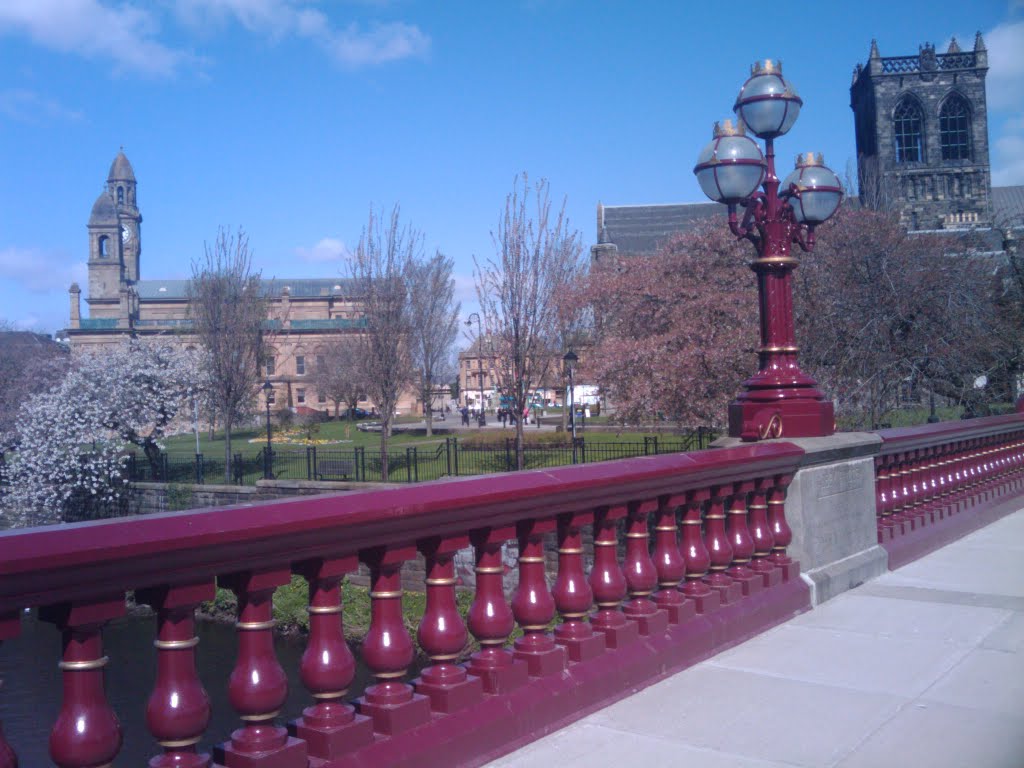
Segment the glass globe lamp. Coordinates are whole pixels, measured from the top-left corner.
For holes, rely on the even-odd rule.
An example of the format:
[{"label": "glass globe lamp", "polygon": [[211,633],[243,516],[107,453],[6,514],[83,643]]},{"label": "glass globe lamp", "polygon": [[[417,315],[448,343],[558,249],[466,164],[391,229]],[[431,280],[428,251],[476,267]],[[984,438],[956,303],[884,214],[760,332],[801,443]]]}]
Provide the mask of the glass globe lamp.
[{"label": "glass globe lamp", "polygon": [[799,223],[814,226],[827,220],[835,213],[841,202],[843,195],[842,185],[834,172],[824,165],[823,154],[810,152],[798,155],[795,169],[783,180],[779,194],[788,200],[793,209],[795,218]]},{"label": "glass globe lamp", "polygon": [[715,124],[712,141],[704,147],[699,155],[694,171],[702,191],[713,201],[728,204],[736,204],[750,197],[760,186],[764,179],[767,165],[758,144],[746,135],[742,123],[727,120]]},{"label": "glass globe lamp", "polygon": [[762,139],[772,139],[788,132],[798,117],[803,102],[793,86],[783,78],[781,62],[773,60],[754,63],[751,69],[751,76],[742,87],[734,106],[734,110],[741,121],[746,124],[750,131]]}]

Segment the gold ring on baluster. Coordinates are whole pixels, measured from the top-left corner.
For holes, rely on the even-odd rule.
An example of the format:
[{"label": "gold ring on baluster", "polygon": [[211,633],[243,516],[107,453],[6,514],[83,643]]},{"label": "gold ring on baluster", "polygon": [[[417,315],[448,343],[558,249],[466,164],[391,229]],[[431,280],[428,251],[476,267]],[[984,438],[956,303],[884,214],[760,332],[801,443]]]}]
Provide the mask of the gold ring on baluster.
[{"label": "gold ring on baluster", "polygon": [[672,525],[673,526],[655,526],[654,530],[659,531],[673,531],[673,532],[677,530],[676,526]]},{"label": "gold ring on baluster", "polygon": [[548,625],[521,625],[521,629],[525,632],[526,631],[542,631],[546,629]]},{"label": "gold ring on baluster", "polygon": [[153,644],[157,649],[164,650],[179,650],[192,648],[199,644],[199,638],[196,636],[190,639],[182,640],[164,640],[156,639]]},{"label": "gold ring on baluster", "polygon": [[342,613],[343,609],[341,605],[327,606],[318,606],[308,605],[306,608],[307,613],[314,615],[326,615]]},{"label": "gold ring on baluster", "polygon": [[612,609],[617,607],[621,604],[621,600],[617,601],[611,602],[597,602],[596,604],[598,608],[605,609]]},{"label": "gold ring on baluster", "polygon": [[480,574],[499,574],[504,573],[504,568],[500,566],[481,566],[475,568],[475,573]]},{"label": "gold ring on baluster", "polygon": [[503,646],[505,642],[505,638],[491,638],[489,639],[479,639],[478,641],[481,646]]},{"label": "gold ring on baluster", "polygon": [[424,583],[428,586],[451,586],[457,584],[457,578],[427,578]]},{"label": "gold ring on baluster", "polygon": [[349,689],[347,688],[338,691],[311,693],[311,696],[316,699],[333,699],[340,698],[347,694]]},{"label": "gold ring on baluster", "polygon": [[596,547],[599,546],[617,546],[617,541],[594,541],[592,545]]},{"label": "gold ring on baluster", "polygon": [[256,631],[273,629],[276,625],[276,620],[271,619],[271,620],[256,622],[236,622],[235,628],[241,631]]},{"label": "gold ring on baluster", "polygon": [[560,554],[583,554],[583,548],[560,548],[556,551]]},{"label": "gold ring on baluster", "polygon": [[393,591],[380,591],[378,592],[372,591],[368,594],[371,598],[380,599],[386,599],[401,598],[403,594],[403,590],[395,590]]},{"label": "gold ring on baluster", "polygon": [[706,519],[725,519],[725,515],[723,514],[708,514],[707,516],[706,514]]},{"label": "gold ring on baluster", "polygon": [[459,654],[430,655],[429,658],[433,661],[450,661],[455,660],[459,658]]},{"label": "gold ring on baluster", "polygon": [[647,591],[634,591],[630,593],[630,597],[646,597],[654,593],[652,589]]},{"label": "gold ring on baluster", "polygon": [[406,674],[407,670],[403,669],[403,670],[395,672],[372,673],[374,677],[380,679],[384,680],[401,678]]},{"label": "gold ring on baluster", "polygon": [[560,615],[565,619],[569,620],[576,619],[580,619],[584,618],[587,614],[586,612],[570,613],[560,612]]},{"label": "gold ring on baluster", "polygon": [[680,525],[701,525],[703,521],[699,520],[682,520]]},{"label": "gold ring on baluster", "polygon": [[627,532],[625,535],[626,538],[649,538],[649,534],[645,532],[641,533],[637,532]]},{"label": "gold ring on baluster", "polygon": [[784,505],[786,501],[782,500],[770,500],[766,503],[769,505]]},{"label": "gold ring on baluster", "polygon": [[250,715],[240,715],[240,719],[251,722],[259,722],[272,720],[279,715],[281,710],[279,709],[269,713]]},{"label": "gold ring on baluster", "polygon": [[517,560],[521,563],[541,563],[545,562],[543,557],[521,556]]},{"label": "gold ring on baluster", "polygon": [[105,656],[94,660],[62,661],[58,662],[58,668],[65,671],[89,671],[103,668],[109,661],[109,657]]},{"label": "gold ring on baluster", "polygon": [[750,504],[748,508],[751,509],[767,509],[767,505],[765,504]]},{"label": "gold ring on baluster", "polygon": [[198,743],[202,738],[198,736],[188,739],[169,741],[158,741],[158,743],[161,747],[168,748],[179,748],[191,746]]}]

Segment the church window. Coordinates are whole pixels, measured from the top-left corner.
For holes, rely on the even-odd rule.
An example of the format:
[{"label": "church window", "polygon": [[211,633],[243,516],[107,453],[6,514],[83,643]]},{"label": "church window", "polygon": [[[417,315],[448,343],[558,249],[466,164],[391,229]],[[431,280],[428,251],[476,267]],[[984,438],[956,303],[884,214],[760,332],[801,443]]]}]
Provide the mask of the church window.
[{"label": "church window", "polygon": [[124,205],[124,189],[122,186],[118,186],[117,191],[117,201],[118,205]]},{"label": "church window", "polygon": [[106,236],[100,236],[98,244],[100,257],[105,257],[109,256],[109,252],[108,248],[109,238]]},{"label": "church window", "polygon": [[306,400],[305,396],[306,390],[302,388],[298,388],[296,391],[296,400],[299,405],[305,404]]},{"label": "church window", "polygon": [[915,101],[908,98],[900,102],[894,113],[895,150],[897,163],[912,162],[922,162],[924,158],[923,146],[922,115],[921,110]]},{"label": "church window", "polygon": [[306,371],[305,358],[304,356],[296,356],[296,375],[305,375]]},{"label": "church window", "polygon": [[965,160],[970,158],[970,114],[968,106],[964,98],[955,94],[947,99],[940,110],[939,121],[939,132],[942,156],[942,160]]}]

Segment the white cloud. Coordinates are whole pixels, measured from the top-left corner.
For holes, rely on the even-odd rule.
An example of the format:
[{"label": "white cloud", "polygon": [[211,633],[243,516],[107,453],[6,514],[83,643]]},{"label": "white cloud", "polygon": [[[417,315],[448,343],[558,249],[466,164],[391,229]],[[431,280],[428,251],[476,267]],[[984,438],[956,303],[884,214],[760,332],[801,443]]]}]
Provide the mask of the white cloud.
[{"label": "white cloud", "polygon": [[1024,110],[1024,21],[1002,23],[983,36],[988,50],[989,71],[986,80],[989,109]]},{"label": "white cloud", "polygon": [[10,119],[27,123],[40,123],[49,120],[63,120],[77,122],[83,118],[84,114],[80,111],[65,107],[58,102],[29,90],[21,89],[12,89],[0,92],[0,113]]},{"label": "white cloud", "polygon": [[180,19],[194,29],[204,30],[223,25],[233,20],[250,32],[278,39],[291,35],[313,41],[343,66],[354,68],[375,65],[408,58],[424,57],[430,51],[431,39],[416,26],[402,22],[380,23],[364,28],[354,22],[343,28],[335,28],[326,14],[302,0],[178,0],[176,7]]},{"label": "white cloud", "polygon": [[120,69],[153,75],[171,76],[182,63],[193,58],[184,52],[170,48],[157,40],[158,23],[151,11],[125,2],[113,7],[98,0],[4,0],[0,5],[0,33],[24,34],[37,44],[50,49],[91,58],[111,59]]},{"label": "white cloud", "polygon": [[318,263],[339,261],[350,253],[342,240],[327,237],[320,240],[310,248],[302,247],[296,248],[296,253],[302,261],[312,263]]},{"label": "white cloud", "polygon": [[60,254],[32,248],[7,247],[0,249],[0,279],[8,280],[33,293],[44,293],[56,290],[67,290],[72,282],[78,282],[83,286],[87,277],[87,266],[85,262],[71,262]]}]

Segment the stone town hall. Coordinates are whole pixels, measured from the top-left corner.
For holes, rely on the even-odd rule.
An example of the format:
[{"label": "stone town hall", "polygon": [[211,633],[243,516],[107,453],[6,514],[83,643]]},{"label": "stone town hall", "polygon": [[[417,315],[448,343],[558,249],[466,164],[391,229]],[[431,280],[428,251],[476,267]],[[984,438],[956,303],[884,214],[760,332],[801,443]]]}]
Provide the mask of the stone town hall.
[{"label": "stone town hall", "polygon": [[[137,181],[131,164],[122,149],[110,165],[105,187],[93,205],[88,222],[88,317],[81,317],[81,288],[75,283],[70,288],[70,324],[67,332],[73,353],[115,343],[126,336],[170,336],[185,344],[191,343],[187,280],[141,279],[142,218],[137,197]],[[268,331],[269,346],[262,370],[274,388],[271,398],[276,407],[305,407],[322,411],[328,409],[327,397],[317,392],[311,376],[330,338],[360,332],[360,303],[352,297],[351,282],[341,278],[313,279],[281,279],[263,280],[260,286],[269,303]],[[406,411],[415,408],[415,396],[406,393],[399,402],[399,410]]]}]

